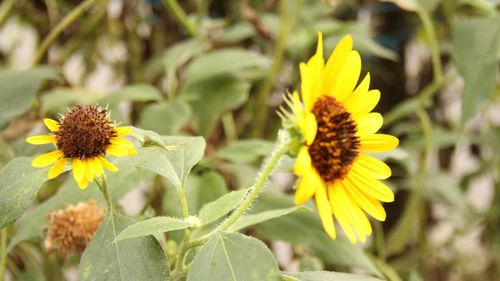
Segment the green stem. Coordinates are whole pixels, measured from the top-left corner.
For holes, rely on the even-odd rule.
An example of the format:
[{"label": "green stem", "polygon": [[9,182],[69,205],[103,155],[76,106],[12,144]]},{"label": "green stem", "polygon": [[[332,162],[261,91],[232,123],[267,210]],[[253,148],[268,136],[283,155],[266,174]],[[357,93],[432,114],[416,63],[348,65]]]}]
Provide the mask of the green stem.
[{"label": "green stem", "polygon": [[0,281],[3,281],[5,273],[7,261],[7,238],[8,234],[7,229],[5,226],[1,231],[0,236],[1,234],[0,241]]},{"label": "green stem", "polygon": [[252,135],[255,137],[259,137],[264,133],[267,122],[265,122],[268,112],[267,102],[272,91],[274,83],[279,73],[281,67],[284,51],[293,23],[293,17],[290,16],[288,4],[289,0],[280,0],[280,25],[279,36],[274,50],[273,61],[270,74],[260,88],[256,96],[255,119],[253,123],[255,126]]},{"label": "green stem", "polygon": [[163,2],[166,7],[172,14],[178,22],[188,33],[191,37],[192,37],[196,36],[197,30],[196,32],[196,27],[189,21],[186,14],[182,8],[176,0],[163,0]]},{"label": "green stem", "polygon": [[186,218],[190,216],[187,200],[184,187],[182,186],[178,188],[178,192],[181,204],[182,209],[183,217]]},{"label": "green stem", "polygon": [[229,113],[225,113],[222,117],[222,122],[224,130],[224,132],[226,136],[227,143],[230,143],[236,140],[237,138],[236,126],[235,125],[234,118],[231,112],[227,112]]},{"label": "green stem", "polygon": [[15,2],[15,0],[4,0],[0,6],[0,25],[1,25],[7,16],[12,7]]},{"label": "green stem", "polygon": [[289,136],[287,132],[281,129],[278,134],[278,139],[274,150],[264,164],[254,185],[252,186],[242,202],[232,213],[228,218],[224,221],[213,231],[199,238],[192,240],[186,245],[187,249],[199,246],[205,243],[215,234],[226,230],[234,223],[246,212],[257,197],[259,193],[264,186],[276,165],[277,165],[282,155],[288,151]]},{"label": "green stem", "polygon": [[105,176],[101,176],[103,177],[96,178],[95,181],[99,188],[104,198],[109,209],[110,210],[112,211],[113,210],[111,197],[110,196],[108,192],[107,186],[107,182]]},{"label": "green stem", "polygon": [[37,51],[34,60],[32,64],[33,66],[39,63],[43,57],[46,51],[52,42],[70,25],[77,19],[88,9],[93,5],[96,0],[86,0],[78,5],[55,26],[44,39]]},{"label": "green stem", "polygon": [[427,12],[423,8],[419,8],[416,12],[420,18],[422,22],[425,32],[428,38],[431,54],[432,63],[434,75],[434,81],[441,81],[443,78],[442,65],[440,57],[440,51],[435,29],[432,20]]}]

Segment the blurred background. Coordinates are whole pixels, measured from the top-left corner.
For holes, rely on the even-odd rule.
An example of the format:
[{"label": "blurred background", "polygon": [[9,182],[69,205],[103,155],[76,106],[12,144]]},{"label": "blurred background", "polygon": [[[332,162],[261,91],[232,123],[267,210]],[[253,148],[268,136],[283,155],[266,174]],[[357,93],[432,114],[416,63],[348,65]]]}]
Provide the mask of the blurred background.
[{"label": "blurred background", "polygon": [[[281,123],[275,112],[282,103],[282,94],[300,88],[298,64],[314,54],[318,31],[324,32],[325,56],[345,34],[351,34],[363,61],[362,75],[370,73],[373,88],[382,91],[381,103],[375,109],[385,117],[383,131],[398,136],[402,142],[399,148],[382,156],[394,171],[388,184],[396,193],[395,203],[384,204],[389,218],[383,223],[374,222],[373,238],[363,245],[328,248],[328,242],[308,225],[314,214],[296,214],[259,225],[247,232],[266,242],[274,252],[283,270],[330,270],[379,274],[389,280],[500,280],[500,144],[500,21],[498,0],[394,0],[390,1],[336,0],[184,0],[101,1],[49,0],[3,0],[0,4],[0,168],[14,157],[35,155],[48,148],[30,146],[23,141],[27,135],[43,132],[41,117],[54,117],[76,103],[108,105],[114,120],[167,135],[201,135],[207,140],[206,156],[195,168],[187,186],[191,212],[231,190],[246,187],[251,183],[264,156],[272,149],[272,142]],[[45,253],[42,242],[44,234],[26,230],[35,217],[27,215],[7,230],[11,247],[5,272],[10,280],[55,280],[72,279],[71,271],[79,257],[66,260]],[[129,216],[176,215],[180,210],[174,190],[153,175],[141,174],[126,188],[120,203]],[[294,178],[289,174],[290,161],[285,161],[254,211],[290,204]],[[84,199],[59,192],[68,182],[57,180],[44,185],[32,210],[44,210],[37,218],[44,221],[48,211]]]}]

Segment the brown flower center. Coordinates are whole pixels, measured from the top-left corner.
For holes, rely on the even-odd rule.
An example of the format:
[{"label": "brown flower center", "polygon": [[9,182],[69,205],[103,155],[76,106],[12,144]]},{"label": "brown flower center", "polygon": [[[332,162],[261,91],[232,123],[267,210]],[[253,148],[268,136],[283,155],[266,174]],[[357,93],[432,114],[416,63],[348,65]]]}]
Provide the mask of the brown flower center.
[{"label": "brown flower center", "polygon": [[81,159],[90,158],[104,154],[107,146],[110,145],[110,139],[116,136],[116,132],[111,125],[106,113],[106,109],[95,106],[84,106],[78,105],[73,108],[60,119],[60,129],[55,133],[57,142],[57,147],[64,153],[64,157],[69,158],[77,158]]},{"label": "brown flower center", "polygon": [[349,112],[346,111],[342,104],[338,102],[332,96],[323,96],[316,101],[313,107],[312,112],[315,116],[317,120],[317,133],[314,141],[310,146],[308,150],[312,160],[312,164],[324,181],[328,182],[332,182],[337,179],[343,179],[349,171],[350,167],[358,153],[358,149],[360,144],[359,139],[356,135],[357,130],[356,125]]}]

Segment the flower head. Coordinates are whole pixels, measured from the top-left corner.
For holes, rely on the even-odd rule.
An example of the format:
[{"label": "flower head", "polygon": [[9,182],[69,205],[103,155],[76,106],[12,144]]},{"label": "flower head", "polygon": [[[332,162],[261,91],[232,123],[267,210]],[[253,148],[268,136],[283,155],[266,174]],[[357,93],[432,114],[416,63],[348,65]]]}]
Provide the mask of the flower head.
[{"label": "flower head", "polygon": [[93,236],[102,221],[104,211],[99,208],[94,200],[90,200],[85,202],[80,202],[76,205],[68,204],[64,210],[56,210],[50,213],[49,214],[49,223],[47,226],[47,236],[44,243],[48,250],[54,250],[64,255],[74,251],[83,252],[83,251]]},{"label": "flower head", "polygon": [[88,183],[93,181],[95,177],[103,176],[103,168],[111,171],[115,171],[119,169],[106,159],[104,155],[109,154],[113,156],[123,156],[135,154],[134,145],[123,137],[131,132],[131,128],[123,127],[117,127],[110,122],[107,110],[96,106],[87,106],[77,105],[59,118],[59,121],[46,118],[44,122],[47,127],[53,134],[47,135],[32,136],[25,139],[28,143],[36,145],[49,144],[55,144],[56,150],[41,155],[35,158],[32,162],[33,167],[41,168],[53,165],[47,174],[49,179],[55,178],[62,173],[67,162],[71,162],[74,178],[80,188],[83,189],[87,187]]},{"label": "flower head", "polygon": [[305,63],[300,63],[301,89],[301,99],[296,91],[286,99],[293,113],[282,111],[282,116],[295,125],[303,138],[294,167],[294,173],[300,177],[295,196],[295,204],[301,204],[313,197],[326,233],[332,238],[336,237],[334,218],[338,221],[349,240],[354,244],[357,240],[356,235],[363,243],[372,230],[366,214],[380,221],[386,220],[386,213],[380,202],[390,202],[394,200],[393,192],[379,180],[388,178],[392,173],[387,164],[363,152],[385,152],[398,146],[398,139],[390,135],[376,134],[383,124],[383,117],[378,113],[371,112],[378,102],[381,94],[378,90],[369,90],[370,78],[368,73],[357,86],[361,68],[360,54],[352,49],[352,38],[348,35],[341,40],[325,63],[323,56],[322,33],[319,34],[316,54]]}]

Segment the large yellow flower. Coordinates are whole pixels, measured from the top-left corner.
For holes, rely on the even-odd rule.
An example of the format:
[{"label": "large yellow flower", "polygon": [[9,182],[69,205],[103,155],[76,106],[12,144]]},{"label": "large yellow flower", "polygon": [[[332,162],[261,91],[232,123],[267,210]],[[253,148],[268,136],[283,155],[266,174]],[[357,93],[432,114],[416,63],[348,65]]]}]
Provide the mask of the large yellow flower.
[{"label": "large yellow flower", "polygon": [[95,177],[103,176],[104,168],[111,171],[118,171],[117,167],[106,159],[104,155],[121,156],[132,155],[136,153],[133,143],[122,137],[131,133],[131,128],[125,127],[116,127],[110,122],[107,114],[107,110],[96,106],[84,106],[78,105],[70,110],[60,118],[59,122],[48,118],[44,119],[44,123],[53,134],[47,135],[32,136],[25,139],[28,143],[36,145],[51,144],[55,144],[56,150],[41,155],[35,158],[32,162],[32,167],[42,168],[54,164],[48,172],[48,179],[55,178],[61,174],[67,162],[71,162],[73,172],[73,176],[79,187],[83,189],[87,187],[88,183],[93,181]]},{"label": "large yellow flower", "polygon": [[294,173],[300,177],[295,196],[295,204],[302,204],[313,196],[325,231],[331,238],[336,239],[334,223],[335,218],[351,242],[356,243],[358,237],[363,243],[373,230],[365,213],[380,221],[384,221],[387,216],[381,202],[390,202],[394,200],[394,192],[379,180],[388,178],[392,173],[387,164],[363,152],[385,152],[398,146],[398,139],[390,135],[376,134],[383,124],[382,115],[371,111],[379,101],[380,95],[379,90],[369,90],[370,78],[368,73],[357,86],[361,68],[361,58],[357,51],[352,50],[352,38],[348,35],[341,40],[325,63],[323,56],[322,33],[319,34],[316,54],[305,63],[300,63],[301,89],[301,100],[297,92],[293,93],[290,103],[293,111],[293,120],[303,135],[304,142],[299,151],[294,167]]}]

